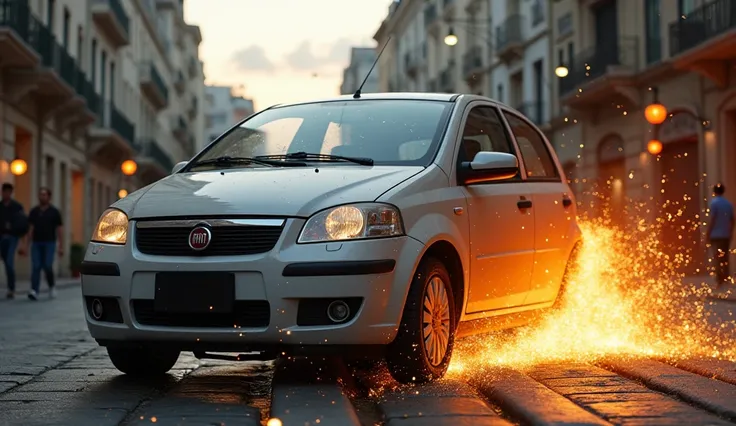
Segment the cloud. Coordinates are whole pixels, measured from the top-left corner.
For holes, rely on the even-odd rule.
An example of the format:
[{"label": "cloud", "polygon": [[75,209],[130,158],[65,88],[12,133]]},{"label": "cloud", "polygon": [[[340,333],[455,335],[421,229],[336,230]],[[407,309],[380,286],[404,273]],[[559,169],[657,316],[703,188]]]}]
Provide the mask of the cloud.
[{"label": "cloud", "polygon": [[297,70],[311,70],[319,68],[324,64],[325,60],[314,55],[311,44],[308,40],[299,45],[296,49],[285,57],[287,64]]},{"label": "cloud", "polygon": [[253,45],[235,52],[230,60],[240,71],[271,71],[275,69],[274,65],[268,58],[263,48],[255,45]]},{"label": "cloud", "polygon": [[347,63],[350,58],[351,47],[358,45],[355,41],[348,38],[340,38],[331,46],[329,55],[328,57],[331,62]]},{"label": "cloud", "polygon": [[351,47],[361,45],[355,39],[345,38],[340,38],[334,42],[323,46],[319,46],[319,51],[328,52],[324,55],[315,55],[311,42],[307,41],[302,42],[296,49],[284,57],[286,64],[295,70],[302,71],[311,71],[324,70],[328,68],[347,66],[350,58]]}]

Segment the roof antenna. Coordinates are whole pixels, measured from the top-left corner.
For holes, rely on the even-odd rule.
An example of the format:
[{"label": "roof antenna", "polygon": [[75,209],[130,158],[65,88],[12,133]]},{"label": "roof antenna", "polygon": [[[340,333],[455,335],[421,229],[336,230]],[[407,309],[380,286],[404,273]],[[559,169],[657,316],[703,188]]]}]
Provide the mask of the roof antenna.
[{"label": "roof antenna", "polygon": [[373,64],[368,72],[365,77],[359,88],[356,91],[353,96],[354,99],[359,99],[361,96],[361,91],[366,82],[381,56],[391,39],[391,36],[389,36],[386,42],[381,50],[377,56]]}]

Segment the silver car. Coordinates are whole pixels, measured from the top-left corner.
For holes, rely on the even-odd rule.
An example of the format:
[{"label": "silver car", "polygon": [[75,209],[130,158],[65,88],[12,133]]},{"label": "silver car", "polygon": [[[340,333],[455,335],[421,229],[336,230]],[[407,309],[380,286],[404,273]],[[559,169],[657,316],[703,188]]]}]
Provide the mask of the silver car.
[{"label": "silver car", "polygon": [[120,371],[130,374],[164,374],[175,364],[181,351],[193,351],[198,358],[271,359],[283,355],[331,353],[384,361],[399,382],[428,382],[446,374],[455,338],[521,324],[540,309],[552,307],[559,298],[566,270],[581,238],[574,200],[553,150],[541,131],[520,113],[490,99],[474,95],[390,93],[275,106],[255,114],[224,133],[190,161],[177,164],[171,175],[115,202],[100,218],[82,264],[82,287],[89,330]]}]

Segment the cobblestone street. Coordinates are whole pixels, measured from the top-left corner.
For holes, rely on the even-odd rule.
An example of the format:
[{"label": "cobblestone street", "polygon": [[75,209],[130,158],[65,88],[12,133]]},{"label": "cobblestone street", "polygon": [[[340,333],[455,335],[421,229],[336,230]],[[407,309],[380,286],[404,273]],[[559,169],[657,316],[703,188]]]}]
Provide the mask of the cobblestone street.
[{"label": "cobblestone street", "polygon": [[[524,372],[494,368],[478,372],[467,382],[449,379],[430,385],[404,389],[391,383],[387,372],[353,373],[335,360],[230,363],[218,361],[199,361],[188,353],[181,356],[175,369],[166,378],[143,381],[127,378],[114,369],[105,353],[88,335],[83,319],[79,286],[60,290],[58,299],[33,303],[24,299],[0,302],[0,425],[134,425],[143,424],[184,425],[265,425],[269,418],[278,418],[283,425],[497,425],[526,424],[530,425],[679,424],[726,425],[736,421],[736,363],[724,361],[692,360],[675,364],[660,360],[611,360],[596,365],[571,363],[540,365]],[[728,301],[713,304],[719,319],[728,318],[734,304]]]}]

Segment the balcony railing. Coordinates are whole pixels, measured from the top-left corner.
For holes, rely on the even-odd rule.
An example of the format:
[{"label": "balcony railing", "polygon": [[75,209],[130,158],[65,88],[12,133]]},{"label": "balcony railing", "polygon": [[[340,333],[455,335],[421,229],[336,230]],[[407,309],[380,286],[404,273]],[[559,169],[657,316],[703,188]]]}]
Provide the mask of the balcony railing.
[{"label": "balcony railing", "polygon": [[151,139],[146,141],[146,151],[148,156],[149,156],[165,169],[166,169],[167,173],[173,169],[174,163],[170,156],[164,151],[156,141]]},{"label": "balcony railing", "polygon": [[149,63],[144,65],[144,69],[147,73],[147,75],[151,82],[161,94],[167,104],[168,103],[169,95],[168,88],[161,75],[156,67],[153,63]]},{"label": "balcony railing", "polygon": [[534,27],[544,22],[545,18],[545,8],[544,1],[540,0],[534,0],[534,3],[531,8],[532,22],[532,26]]},{"label": "balcony railing", "polygon": [[27,0],[0,0],[0,26],[8,27],[16,32],[20,38],[37,51],[39,51],[40,45],[40,28],[44,25],[32,15],[32,14]]},{"label": "balcony railing", "polygon": [[496,50],[500,52],[510,47],[512,44],[523,43],[523,17],[519,14],[515,14],[510,16],[500,25],[496,29]]},{"label": "balcony railing", "polygon": [[463,72],[466,76],[482,68],[483,66],[482,54],[482,50],[480,46],[472,46],[463,56]]},{"label": "balcony railing", "polygon": [[516,109],[536,124],[539,125],[543,124],[544,114],[544,102],[532,101],[530,102],[526,102],[516,107]]},{"label": "balcony railing", "polygon": [[736,3],[732,0],[714,0],[688,13],[686,17],[670,24],[669,28],[670,42],[670,56],[675,56],[699,45],[732,29],[736,28]]},{"label": "balcony railing", "polygon": [[575,89],[604,75],[611,66],[627,67],[633,70],[638,69],[638,39],[631,37],[626,37],[619,40],[613,40],[607,43],[590,48],[575,55],[570,64],[568,76],[560,79],[560,95],[565,96]]},{"label": "balcony railing", "polygon": [[126,140],[132,146],[135,140],[135,127],[114,105],[110,104],[110,127]]},{"label": "balcony railing", "polygon": [[97,3],[103,3],[108,5],[112,11],[121,26],[124,28],[125,32],[129,34],[130,20],[121,3],[120,0],[93,0]]}]

